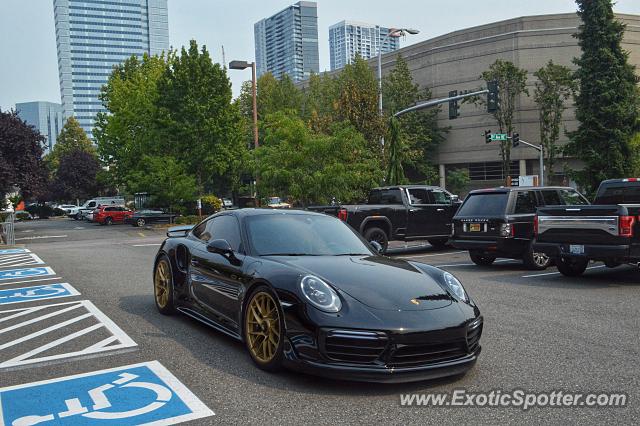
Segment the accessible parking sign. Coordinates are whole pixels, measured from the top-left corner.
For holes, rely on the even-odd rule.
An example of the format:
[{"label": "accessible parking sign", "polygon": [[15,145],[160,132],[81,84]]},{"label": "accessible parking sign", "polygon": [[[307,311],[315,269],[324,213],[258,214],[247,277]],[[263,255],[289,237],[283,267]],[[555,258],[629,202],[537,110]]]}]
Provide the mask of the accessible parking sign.
[{"label": "accessible parking sign", "polygon": [[42,425],[139,425],[144,424],[169,425],[214,415],[214,412],[207,407],[173,375],[157,361],[149,362],[4,388],[0,388],[0,425],[13,426]]}]

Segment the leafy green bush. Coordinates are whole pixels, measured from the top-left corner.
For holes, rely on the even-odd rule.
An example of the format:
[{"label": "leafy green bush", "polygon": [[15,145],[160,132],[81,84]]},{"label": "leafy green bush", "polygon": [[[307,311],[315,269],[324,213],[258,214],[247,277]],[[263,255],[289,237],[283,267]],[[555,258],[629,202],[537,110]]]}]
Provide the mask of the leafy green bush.
[{"label": "leafy green bush", "polygon": [[194,225],[200,222],[200,217],[196,215],[188,215],[186,216],[181,216],[176,218],[174,222],[177,225]]},{"label": "leafy green bush", "polygon": [[47,219],[54,215],[54,209],[47,205],[34,204],[36,205],[30,205],[25,208],[25,210],[33,215],[38,217],[41,219]]},{"label": "leafy green bush", "polygon": [[218,212],[222,207],[222,200],[217,197],[218,196],[212,195],[206,195],[202,197],[202,207],[203,213],[209,215]]}]

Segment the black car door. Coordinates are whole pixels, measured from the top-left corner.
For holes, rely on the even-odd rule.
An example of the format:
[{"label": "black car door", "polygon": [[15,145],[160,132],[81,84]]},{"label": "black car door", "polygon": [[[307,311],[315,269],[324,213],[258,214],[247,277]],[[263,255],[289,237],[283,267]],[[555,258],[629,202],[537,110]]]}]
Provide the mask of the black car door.
[{"label": "black car door", "polygon": [[435,215],[436,206],[431,201],[429,191],[425,188],[409,188],[407,189],[409,199],[407,225],[407,236],[411,238],[432,235],[431,230],[433,226],[431,223]]},{"label": "black car door", "polygon": [[454,203],[450,194],[442,189],[431,189],[431,198],[435,208],[435,214],[432,221],[432,227],[430,230],[430,235],[439,236],[449,236],[451,233],[451,227],[452,219],[458,209],[458,205]]},{"label": "black car door", "polygon": [[[191,289],[193,297],[206,309],[234,328],[238,328],[237,319],[237,314],[239,310],[239,297],[244,281],[242,269],[244,256],[240,231],[238,220],[232,215],[221,215],[207,221],[203,229],[195,229],[193,234],[198,240],[191,249]],[[215,239],[223,239],[227,241],[233,250],[233,254],[222,254],[209,252],[206,245]]]}]

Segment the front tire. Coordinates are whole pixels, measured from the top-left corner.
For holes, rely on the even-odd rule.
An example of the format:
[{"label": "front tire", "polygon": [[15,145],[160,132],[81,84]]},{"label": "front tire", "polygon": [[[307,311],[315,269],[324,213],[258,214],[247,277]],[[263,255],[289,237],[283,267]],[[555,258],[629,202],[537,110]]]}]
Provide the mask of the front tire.
[{"label": "front tire", "polygon": [[559,272],[564,275],[570,277],[574,277],[582,275],[586,269],[589,261],[585,259],[558,258],[556,261],[556,265]]},{"label": "front tire", "polygon": [[471,251],[469,253],[470,258],[473,262],[474,263],[479,266],[489,266],[493,264],[496,259],[495,257],[487,256],[482,255],[482,254]]},{"label": "front tire", "polygon": [[164,315],[170,315],[175,313],[174,288],[174,283],[171,265],[169,258],[163,254],[158,260],[154,269],[154,298],[156,306],[159,312]]},{"label": "front tire", "polygon": [[432,247],[436,249],[443,249],[448,241],[448,238],[438,238],[436,239],[429,239],[427,240]]},{"label": "front tire", "polygon": [[279,302],[267,286],[261,285],[254,289],[248,299],[244,314],[244,340],[247,350],[253,361],[260,369],[271,372],[277,371],[281,369],[284,357],[284,321]]},{"label": "front tire", "polygon": [[364,238],[369,242],[374,241],[378,242],[382,247],[382,253],[386,252],[388,245],[388,237],[386,233],[383,229],[376,227],[371,227],[366,230],[364,234]]},{"label": "front tire", "polygon": [[113,224],[113,221],[111,217],[107,217],[104,222],[105,225],[109,226]]},{"label": "front tire", "polygon": [[551,264],[551,260],[546,254],[542,253],[537,253],[533,251],[533,242],[529,245],[528,249],[523,258],[523,262],[526,267],[531,270],[544,270]]},{"label": "front tire", "polygon": [[137,227],[141,227],[145,226],[146,222],[145,219],[141,218],[138,218],[136,221],[136,225]]}]

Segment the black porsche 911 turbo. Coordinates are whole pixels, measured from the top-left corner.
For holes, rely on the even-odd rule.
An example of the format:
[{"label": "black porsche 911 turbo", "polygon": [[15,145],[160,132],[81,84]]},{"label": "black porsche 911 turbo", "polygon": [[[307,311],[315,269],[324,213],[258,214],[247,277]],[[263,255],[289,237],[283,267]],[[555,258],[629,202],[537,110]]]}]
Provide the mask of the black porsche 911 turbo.
[{"label": "black porsche 911 turbo", "polygon": [[474,365],[481,351],[479,342],[484,324],[479,310],[458,280],[450,273],[426,264],[385,257],[338,218],[306,211],[259,209],[242,209],[215,214],[194,227],[178,227],[170,228],[154,262],[154,291],[156,306],[162,314],[170,314],[179,311],[243,342],[256,365],[265,370],[274,371],[283,366],[300,371],[339,379],[384,382],[406,382],[462,374]]}]

